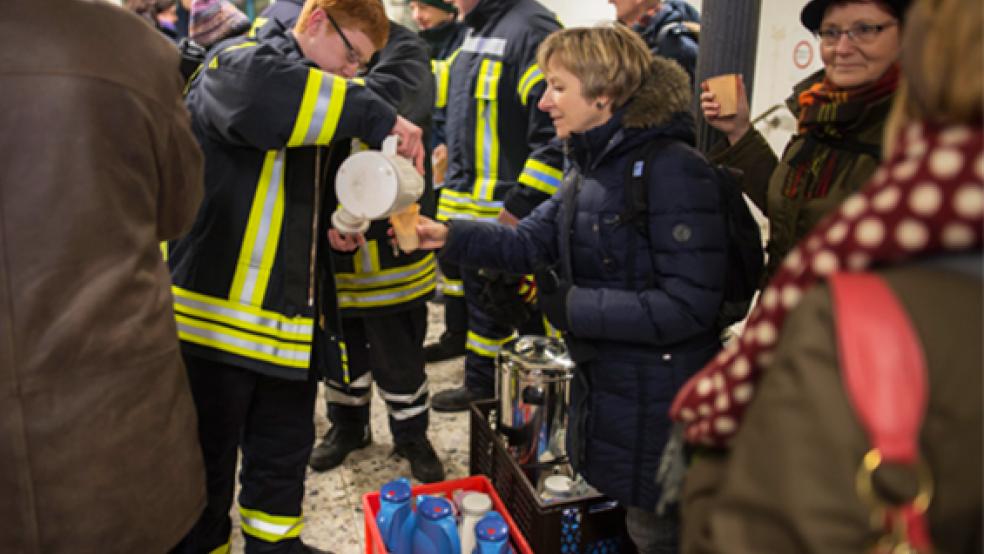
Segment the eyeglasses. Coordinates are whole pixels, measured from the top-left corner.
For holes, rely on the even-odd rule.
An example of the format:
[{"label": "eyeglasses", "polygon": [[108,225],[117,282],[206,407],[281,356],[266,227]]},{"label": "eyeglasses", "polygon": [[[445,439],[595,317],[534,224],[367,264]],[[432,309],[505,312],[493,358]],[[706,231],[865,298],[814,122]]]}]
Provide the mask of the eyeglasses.
[{"label": "eyeglasses", "polygon": [[357,65],[359,73],[365,70],[368,64],[368,62],[362,60],[359,55],[358,51],[354,47],[340,27],[331,15],[326,12],[327,18],[337,34],[338,34],[346,48],[346,54],[348,63]]},{"label": "eyeglasses", "polygon": [[851,42],[859,44],[869,44],[873,42],[881,32],[890,27],[898,24],[892,21],[880,24],[872,24],[858,23],[853,25],[847,29],[841,29],[834,27],[822,29],[817,32],[817,35],[824,46],[834,46],[839,43],[841,36],[846,35]]}]

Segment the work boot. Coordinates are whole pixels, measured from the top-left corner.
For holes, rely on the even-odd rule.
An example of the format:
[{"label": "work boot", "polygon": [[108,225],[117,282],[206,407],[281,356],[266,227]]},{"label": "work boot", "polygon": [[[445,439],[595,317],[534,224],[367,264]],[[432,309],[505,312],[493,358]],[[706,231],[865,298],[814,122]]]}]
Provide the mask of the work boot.
[{"label": "work boot", "polygon": [[394,447],[394,453],[410,462],[411,474],[414,478],[423,483],[432,483],[444,480],[445,474],[442,464],[428,439],[424,436],[416,439],[398,444]]},{"label": "work boot", "polygon": [[463,386],[458,388],[441,391],[433,396],[431,402],[433,410],[441,412],[458,412],[468,410],[470,403],[476,400],[491,398],[495,395],[489,394],[485,395],[471,391],[468,387]]},{"label": "work boot", "polygon": [[322,442],[313,449],[309,461],[309,466],[316,471],[327,471],[340,465],[351,452],[368,446],[371,442],[371,431],[368,425],[352,426],[334,425],[326,434]]},{"label": "work boot", "polygon": [[466,333],[452,333],[445,331],[439,338],[437,342],[429,344],[424,346],[425,362],[439,362],[463,355],[467,352],[465,346],[466,340]]}]

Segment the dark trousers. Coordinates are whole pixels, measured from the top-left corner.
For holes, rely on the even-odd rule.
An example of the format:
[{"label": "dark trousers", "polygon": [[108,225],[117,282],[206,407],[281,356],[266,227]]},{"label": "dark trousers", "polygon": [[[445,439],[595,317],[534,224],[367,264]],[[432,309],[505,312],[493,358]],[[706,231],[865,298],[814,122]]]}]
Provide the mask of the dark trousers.
[{"label": "dark trousers", "polygon": [[445,331],[450,334],[464,335],[468,329],[468,311],[464,296],[461,269],[458,265],[439,260],[439,265],[446,285],[444,291]]},{"label": "dark trousers", "polygon": [[174,552],[185,554],[206,554],[227,543],[231,532],[229,513],[233,500],[238,450],[242,450],[241,487],[239,499],[246,553],[285,553],[306,552],[299,538],[306,465],[311,451],[314,434],[313,416],[317,385],[313,377],[307,381],[292,381],[270,377],[234,366],[185,354],[184,358],[198,415],[198,431],[206,468],[208,501],[202,516]]},{"label": "dark trousers", "polygon": [[429,421],[429,398],[423,350],[427,319],[427,305],[421,304],[407,310],[383,315],[354,318],[343,318],[342,323],[348,357],[349,383],[345,383],[340,369],[330,372],[326,397],[329,419],[333,425],[350,426],[367,425],[370,419],[371,383],[375,382],[381,396],[388,407],[390,429],[397,445],[425,436]]}]

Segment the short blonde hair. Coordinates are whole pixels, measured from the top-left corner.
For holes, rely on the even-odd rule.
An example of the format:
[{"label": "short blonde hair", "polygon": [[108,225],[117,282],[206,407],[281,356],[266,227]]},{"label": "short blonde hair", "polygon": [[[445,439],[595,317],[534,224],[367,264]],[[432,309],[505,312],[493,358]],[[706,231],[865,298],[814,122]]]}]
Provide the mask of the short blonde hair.
[{"label": "short blonde hair", "polygon": [[557,31],[546,38],[538,49],[537,60],[540,67],[546,74],[550,64],[557,64],[575,76],[581,83],[583,96],[589,101],[603,95],[612,99],[614,108],[622,107],[641,86],[650,70],[652,62],[652,55],[645,43],[637,34],[619,23],[606,26],[574,28]]},{"label": "short blonde hair", "polygon": [[306,0],[299,15],[295,28],[298,32],[303,32],[307,27],[311,14],[315,9],[320,8],[327,14],[331,16],[340,27],[354,28],[362,32],[370,39],[377,51],[383,48],[388,40],[389,30],[389,22],[382,4],[379,0]]}]

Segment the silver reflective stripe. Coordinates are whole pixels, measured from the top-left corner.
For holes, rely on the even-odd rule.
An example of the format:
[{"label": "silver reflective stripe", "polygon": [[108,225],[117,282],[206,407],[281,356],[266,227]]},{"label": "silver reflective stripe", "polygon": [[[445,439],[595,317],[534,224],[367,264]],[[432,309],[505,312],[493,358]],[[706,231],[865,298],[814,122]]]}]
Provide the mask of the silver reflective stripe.
[{"label": "silver reflective stripe", "polygon": [[286,536],[292,529],[296,528],[299,524],[289,525],[282,525],[276,524],[259,519],[250,517],[242,516],[242,520],[243,524],[260,531],[281,537]]},{"label": "silver reflective stripe", "polygon": [[[491,196],[489,189],[495,186],[495,177],[492,173],[493,165],[495,161],[492,158],[492,149],[495,139],[492,128],[494,123],[491,119],[495,105],[490,102],[486,102],[480,119],[483,130],[483,139],[481,155],[483,160],[482,167],[482,173],[479,177],[481,185],[478,194],[479,198],[487,198]],[[487,82],[485,86],[490,86]]]},{"label": "silver reflective stripe", "polygon": [[500,56],[504,55],[507,43],[507,39],[499,38],[475,37],[471,36],[466,38],[462,45],[461,50],[467,52],[490,55]]},{"label": "silver reflective stripe", "polygon": [[312,145],[317,143],[317,140],[326,122],[326,118],[332,99],[335,77],[328,74],[324,74],[320,82],[318,96],[316,102],[314,111],[311,118],[311,124],[306,135],[304,144]]},{"label": "silver reflective stripe", "polygon": [[248,267],[239,301],[249,304],[253,304],[252,300],[259,276],[265,251],[268,248],[275,248],[275,245],[268,244],[270,237],[270,231],[273,220],[276,202],[282,186],[284,160],[286,151],[282,149],[277,152],[273,162],[273,166],[269,184],[266,188],[266,194],[262,201],[262,214],[253,244],[253,248],[249,255]]},{"label": "silver reflective stripe", "polygon": [[366,285],[401,281],[413,276],[422,275],[433,269],[429,265],[434,255],[430,254],[422,260],[423,264],[417,264],[399,270],[387,271],[385,273],[363,274],[336,274],[336,281],[339,286]]},{"label": "silver reflective stripe", "polygon": [[[224,345],[254,353],[262,354],[280,360],[307,365],[310,358],[310,346],[298,344],[295,349],[285,348],[251,340],[220,331],[215,325],[206,323],[207,327],[198,327],[190,325],[185,318],[178,318],[177,325],[179,332],[203,339],[209,344],[220,347]],[[191,340],[186,337],[181,338],[185,340]]]},{"label": "silver reflective stripe", "polygon": [[177,293],[174,296],[175,305],[223,316],[247,324],[263,327],[278,335],[282,332],[304,336],[309,339],[313,332],[313,324],[298,324],[265,317],[255,314],[192,299]]},{"label": "silver reflective stripe", "polygon": [[385,401],[390,402],[409,404],[413,403],[424,395],[428,393],[429,387],[429,383],[426,377],[424,381],[415,393],[409,394],[399,394],[389,393],[380,387],[379,390],[379,394]]},{"label": "silver reflective stripe", "polygon": [[328,387],[326,390],[326,398],[328,403],[339,404],[350,406],[361,406],[368,405],[371,400],[371,389],[366,391],[364,394],[356,396],[347,394],[332,387]]},{"label": "silver reflective stripe", "polygon": [[427,411],[431,406],[429,399],[425,404],[410,408],[395,410],[391,408],[387,405],[389,414],[392,418],[398,421],[404,421],[417,416]]},{"label": "silver reflective stripe", "polygon": [[434,279],[427,279],[422,282],[412,287],[405,288],[395,292],[389,292],[376,294],[364,293],[353,294],[339,291],[338,296],[339,302],[343,304],[362,304],[394,300],[402,298],[412,297],[424,290],[435,286]]}]

